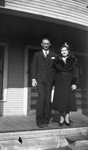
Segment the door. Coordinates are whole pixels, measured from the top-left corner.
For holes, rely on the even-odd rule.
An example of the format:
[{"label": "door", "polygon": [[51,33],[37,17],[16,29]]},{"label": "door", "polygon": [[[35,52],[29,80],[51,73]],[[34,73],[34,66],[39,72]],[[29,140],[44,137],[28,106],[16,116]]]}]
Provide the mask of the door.
[{"label": "door", "polygon": [[4,46],[0,46],[0,102],[2,100],[3,94],[3,73],[4,59]]},{"label": "door", "polygon": [[38,95],[37,88],[33,88],[31,84],[31,66],[33,59],[34,53],[40,50],[40,48],[38,48],[34,47],[35,48],[31,47],[33,48],[29,48],[28,51],[28,102],[27,106],[28,106],[27,110],[27,114],[29,114],[31,110],[35,110],[36,106],[36,102],[38,98]]}]

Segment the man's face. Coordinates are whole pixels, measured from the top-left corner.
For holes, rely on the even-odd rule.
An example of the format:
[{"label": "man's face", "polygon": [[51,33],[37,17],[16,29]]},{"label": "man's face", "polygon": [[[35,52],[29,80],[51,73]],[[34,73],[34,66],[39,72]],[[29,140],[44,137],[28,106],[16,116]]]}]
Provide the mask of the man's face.
[{"label": "man's face", "polygon": [[42,42],[42,45],[43,49],[47,51],[49,49],[50,45],[50,41],[46,39],[45,38]]}]

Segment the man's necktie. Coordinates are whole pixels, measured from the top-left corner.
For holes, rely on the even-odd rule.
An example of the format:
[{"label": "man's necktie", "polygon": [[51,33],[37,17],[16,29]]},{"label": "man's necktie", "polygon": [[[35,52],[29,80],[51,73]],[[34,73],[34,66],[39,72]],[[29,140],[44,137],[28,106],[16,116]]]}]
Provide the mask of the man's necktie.
[{"label": "man's necktie", "polygon": [[47,51],[45,51],[45,57],[47,57]]}]

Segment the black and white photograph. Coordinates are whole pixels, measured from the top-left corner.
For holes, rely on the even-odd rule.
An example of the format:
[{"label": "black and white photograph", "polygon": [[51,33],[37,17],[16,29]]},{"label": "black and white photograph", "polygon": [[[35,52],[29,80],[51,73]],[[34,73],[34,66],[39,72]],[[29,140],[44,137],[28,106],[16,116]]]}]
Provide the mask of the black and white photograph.
[{"label": "black and white photograph", "polygon": [[0,0],[0,150],[88,150],[88,0]]}]

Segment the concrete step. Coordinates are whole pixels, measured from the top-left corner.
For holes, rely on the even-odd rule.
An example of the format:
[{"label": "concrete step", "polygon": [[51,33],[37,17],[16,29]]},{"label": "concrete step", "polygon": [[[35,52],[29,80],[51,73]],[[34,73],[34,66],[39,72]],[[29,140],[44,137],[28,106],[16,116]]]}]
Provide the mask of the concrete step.
[{"label": "concrete step", "polygon": [[4,133],[0,133],[0,150],[72,150],[70,149],[79,150],[88,150],[88,127],[82,127],[80,128],[71,128],[63,129],[45,130],[30,131],[22,132],[16,132]]},{"label": "concrete step", "polygon": [[88,140],[83,140],[81,141],[76,141],[74,145],[76,149],[81,150],[88,150]]}]

